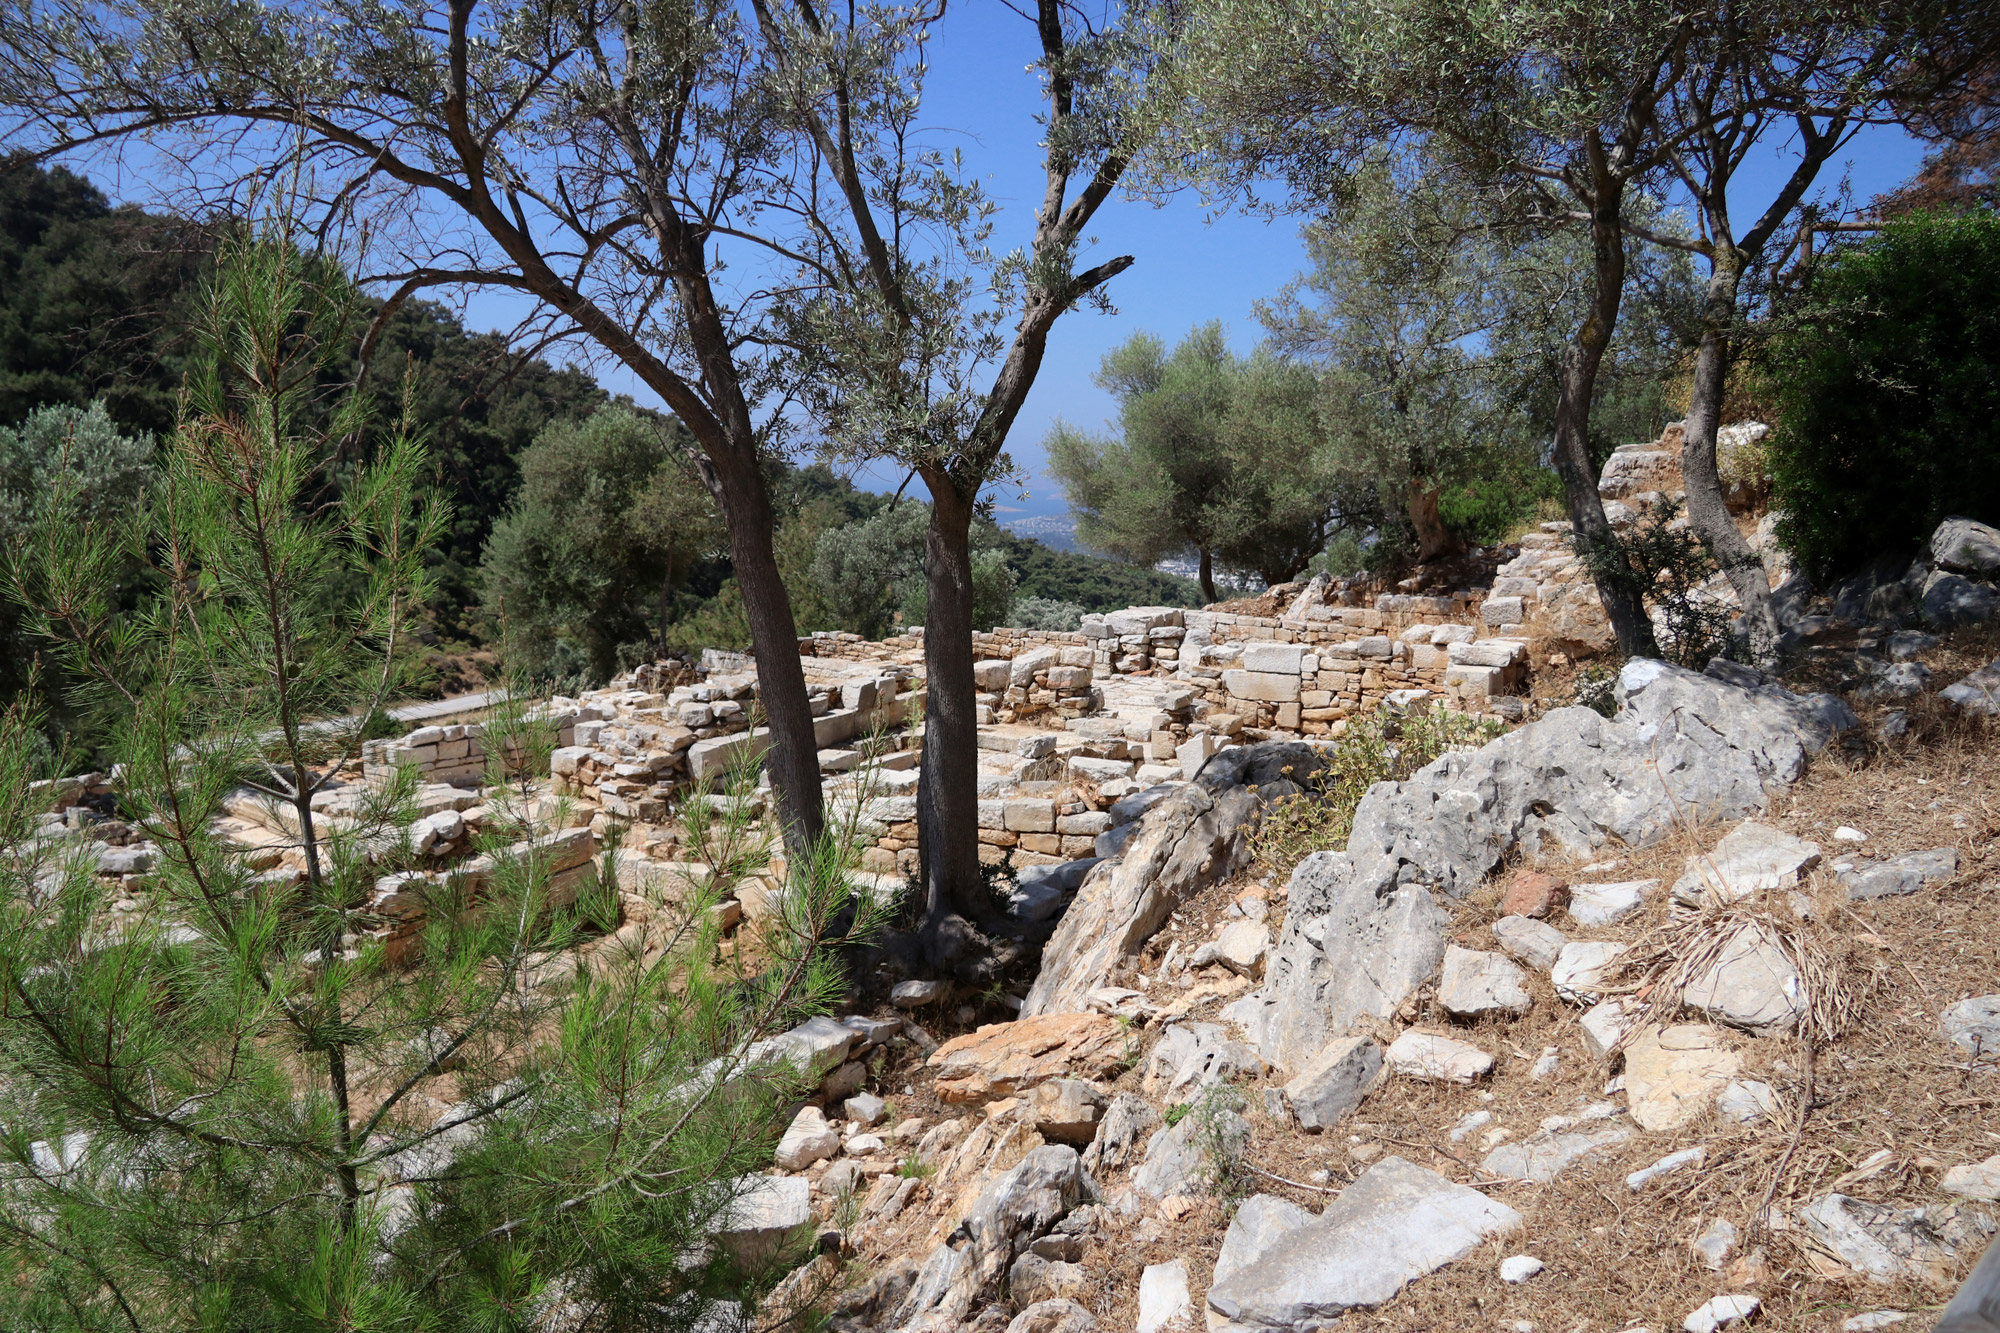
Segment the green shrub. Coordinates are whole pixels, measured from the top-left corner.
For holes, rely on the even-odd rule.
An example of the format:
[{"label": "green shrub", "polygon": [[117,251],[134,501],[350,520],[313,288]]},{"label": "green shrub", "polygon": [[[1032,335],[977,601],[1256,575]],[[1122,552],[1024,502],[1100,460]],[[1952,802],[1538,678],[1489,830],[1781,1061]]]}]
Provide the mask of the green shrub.
[{"label": "green shrub", "polygon": [[1691,528],[1678,522],[1681,505],[1669,499],[1654,506],[1625,533],[1611,531],[1595,542],[1573,537],[1575,548],[1599,585],[1623,586],[1659,613],[1661,633],[1658,645],[1661,655],[1679,665],[1699,669],[1727,649],[1731,604],[1718,600],[1705,586],[1720,570],[1710,551]]},{"label": "green shrub", "polygon": [[1075,631],[1079,626],[1085,609],[1077,603],[1042,597],[1016,597],[1009,623],[1017,628],[1051,631]]},{"label": "green shrub", "polygon": [[1981,212],[1956,215],[1929,213],[1903,218],[1824,265],[1805,294],[1784,311],[1764,358],[1764,374],[1778,420],[1768,445],[1781,537],[1808,571],[1821,578],[1854,568],[1883,552],[1915,547],[1950,513],[1990,520],[2000,515],[2000,355],[2000,214]]},{"label": "green shrub", "polygon": [[1258,861],[1276,874],[1287,875],[1297,863],[1315,851],[1344,849],[1360,799],[1375,782],[1405,780],[1448,751],[1479,748],[1502,732],[1496,721],[1447,711],[1440,706],[1397,718],[1384,710],[1352,723],[1326,753],[1325,766],[1306,781],[1307,790],[1270,802],[1251,844]]}]

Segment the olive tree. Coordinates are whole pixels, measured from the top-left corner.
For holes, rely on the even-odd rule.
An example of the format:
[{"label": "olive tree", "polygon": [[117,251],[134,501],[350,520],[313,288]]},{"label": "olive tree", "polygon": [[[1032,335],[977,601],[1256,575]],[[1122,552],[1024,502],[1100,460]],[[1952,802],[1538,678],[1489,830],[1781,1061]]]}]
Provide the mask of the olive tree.
[{"label": "olive tree", "polygon": [[[996,208],[963,177],[958,158],[925,145],[921,130],[921,34],[905,28],[880,39],[896,49],[897,79],[870,78],[835,20],[806,6],[787,11],[753,0],[766,43],[784,51],[795,113],[810,129],[829,187],[849,204],[847,228],[823,233],[798,256],[802,274],[785,339],[799,361],[801,396],[832,454],[891,459],[923,482],[931,501],[924,543],[926,714],[917,817],[925,913],[919,934],[925,964],[979,977],[1009,953],[990,938],[1000,926],[977,862],[977,732],[972,639],[981,580],[971,538],[989,487],[1015,475],[1004,448],[1044,358],[1051,330],[1062,315],[1086,302],[1103,302],[1103,286],[1134,262],[1126,255],[1084,267],[1085,230],[1122,179],[1130,160],[1125,76],[1138,52],[1129,34],[1095,28],[1061,0],[1040,0],[1031,10],[1044,97],[1042,197],[1023,245],[996,257],[990,248]],[[893,188],[871,190],[860,163],[895,163]]]},{"label": "olive tree", "polygon": [[[1161,24],[1174,32],[1173,56],[1153,85],[1160,175],[1246,192],[1275,175],[1307,201],[1336,201],[1347,178],[1385,141],[1418,144],[1460,184],[1531,227],[1577,227],[1589,237],[1587,296],[1560,363],[1552,451],[1579,542],[1617,554],[1590,465],[1590,417],[1598,379],[1626,297],[1633,204],[1669,172],[1685,182],[1690,155],[1748,141],[1732,126],[1796,122],[1796,113],[1820,114],[1806,153],[1818,154],[1836,83],[1860,80],[1839,98],[1866,98],[1869,81],[1895,68],[1948,69],[1988,44],[1994,19],[1983,8],[1930,0],[1881,5],[1815,0],[1747,0],[1714,6],[1685,0],[1512,0],[1471,9],[1445,0],[1393,0],[1359,9],[1320,0],[1196,0],[1161,11]],[[1652,652],[1651,626],[1629,580],[1599,576],[1598,590],[1624,653]]]},{"label": "olive tree", "polygon": [[[0,96],[14,145],[45,157],[147,143],[149,176],[178,161],[227,205],[275,181],[291,182],[318,233],[344,241],[365,282],[387,293],[374,332],[415,294],[436,289],[514,293],[532,312],[519,335],[537,343],[571,338],[629,370],[681,419],[699,446],[695,464],[727,523],[731,564],[746,609],[773,746],[766,762],[795,855],[819,836],[824,820],[813,732],[790,601],[771,544],[776,517],[763,463],[788,438],[790,390],[832,346],[788,343],[786,309],[879,257],[872,201],[909,190],[906,160],[855,149],[905,112],[925,27],[939,15],[923,5],[836,12],[775,0],[747,9],[722,1],[593,0],[552,6],[528,0],[187,0],[9,0],[0,7]],[[838,109],[825,115],[813,59],[839,70]]]}]

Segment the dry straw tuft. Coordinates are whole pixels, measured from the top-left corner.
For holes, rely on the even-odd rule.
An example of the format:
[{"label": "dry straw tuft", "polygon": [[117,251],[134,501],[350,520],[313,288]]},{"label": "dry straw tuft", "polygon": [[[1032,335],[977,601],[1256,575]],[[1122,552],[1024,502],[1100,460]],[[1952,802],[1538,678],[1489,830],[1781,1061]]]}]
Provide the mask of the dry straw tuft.
[{"label": "dry straw tuft", "polygon": [[1762,911],[1734,905],[1705,908],[1667,921],[1634,941],[1606,971],[1599,989],[1608,994],[1628,994],[1645,1003],[1648,1013],[1668,1021],[1686,1007],[1686,990],[1715,967],[1744,932],[1755,932],[1779,951],[1800,977],[1802,995],[1797,1006],[1797,1035],[1811,1047],[1833,1043],[1853,1022],[1875,978],[1850,967],[1803,928]]}]

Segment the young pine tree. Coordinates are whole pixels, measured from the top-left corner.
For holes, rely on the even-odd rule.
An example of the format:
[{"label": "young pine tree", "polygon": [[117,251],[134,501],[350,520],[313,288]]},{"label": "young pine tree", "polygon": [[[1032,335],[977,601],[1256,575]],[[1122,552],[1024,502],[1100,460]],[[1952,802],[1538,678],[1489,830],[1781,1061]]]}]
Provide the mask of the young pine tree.
[{"label": "young pine tree", "polygon": [[[356,423],[349,405],[312,430],[310,400],[345,329],[352,294],[336,270],[273,238],[238,243],[219,265],[178,430],[138,523],[94,523],[61,486],[12,564],[12,588],[91,705],[118,719],[120,815],[158,849],[143,889],[95,874],[95,845],[65,833],[33,779],[35,717],[16,708],[0,726],[0,1328],[111,1330],[674,1329],[745,1309],[762,1280],[707,1237],[761,1165],[801,1073],[758,1039],[826,1005],[837,980],[830,949],[872,923],[850,904],[838,843],[796,862],[765,972],[747,978],[720,967],[708,906],[728,888],[726,870],[621,928],[615,854],[552,874],[581,831],[532,773],[545,771],[552,730],[515,705],[485,725],[490,771],[477,855],[440,870],[412,844],[416,780],[338,787],[361,725],[404,681],[408,624],[429,589],[423,556],[444,518],[425,491],[426,449],[405,428],[352,476],[329,477],[330,443]],[[166,591],[135,614],[116,615],[114,577],[134,554],[154,563]],[[253,854],[219,824],[249,799],[287,839]]]}]

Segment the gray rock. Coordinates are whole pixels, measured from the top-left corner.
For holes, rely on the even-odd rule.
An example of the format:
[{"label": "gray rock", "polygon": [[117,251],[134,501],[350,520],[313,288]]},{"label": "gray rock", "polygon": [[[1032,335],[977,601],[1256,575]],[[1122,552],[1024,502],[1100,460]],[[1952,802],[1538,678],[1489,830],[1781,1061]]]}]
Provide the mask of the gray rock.
[{"label": "gray rock", "polygon": [[1211,1288],[1226,1282],[1230,1276],[1258,1261],[1286,1234],[1312,1222],[1313,1214],[1280,1196],[1258,1194],[1245,1201],[1237,1210],[1226,1232],[1215,1263],[1210,1283]]},{"label": "gray rock", "polygon": [[1683,873],[1672,888],[1674,900],[1688,906],[1734,903],[1759,893],[1796,887],[1802,874],[1820,861],[1820,847],[1754,821],[1745,821],[1722,838],[1710,853],[1689,855]]},{"label": "gray rock", "polygon": [[[1379,783],[1360,801],[1346,853],[1316,853],[1295,870],[1286,920],[1259,992],[1229,1009],[1268,1060],[1293,1067],[1365,1013],[1385,1018],[1431,978],[1443,957],[1446,918],[1430,893],[1464,897],[1511,853],[1535,854],[1550,844],[1578,854],[1615,842],[1641,848],[1668,836],[1680,818],[1737,818],[1764,809],[1770,794],[1799,777],[1808,758],[1855,721],[1852,711],[1832,696],[1801,697],[1741,672],[1737,683],[1643,659],[1626,663],[1617,688],[1623,707],[1615,721],[1584,708],[1558,710],[1473,752],[1448,753],[1403,783]],[[1223,751],[1203,774],[1204,783],[1233,751]]]},{"label": "gray rock", "polygon": [[1088,1184],[1077,1151],[1065,1145],[1046,1145],[1030,1151],[1020,1163],[986,1187],[953,1233],[964,1242],[956,1249],[949,1243],[938,1246],[928,1257],[913,1287],[890,1321],[892,1327],[902,1327],[923,1316],[935,1316],[937,1325],[948,1329],[963,1319],[975,1302],[995,1289],[1016,1258],[1080,1203]]},{"label": "gray rock", "polygon": [[1094,860],[1114,859],[1121,856],[1125,848],[1141,830],[1141,826],[1137,821],[1116,826],[1095,836],[1093,843]]},{"label": "gray rock", "polygon": [[1490,1073],[1494,1063],[1493,1057],[1479,1048],[1438,1034],[1409,1028],[1390,1045],[1384,1057],[1386,1066],[1391,1073],[1427,1081],[1468,1084]]},{"label": "gray rock", "polygon": [[1411,886],[1379,894],[1357,876],[1346,853],[1324,852],[1305,857],[1290,879],[1287,916],[1277,946],[1267,964],[1265,987],[1230,1010],[1260,1054],[1275,1064],[1295,1069],[1363,1014],[1386,1018],[1434,976],[1443,959],[1450,919],[1425,888]]},{"label": "gray rock", "polygon": [[1734,1079],[1726,1085],[1716,1101],[1716,1108],[1721,1115],[1735,1123],[1746,1124],[1775,1117],[1780,1109],[1777,1094],[1769,1083],[1756,1080]]},{"label": "gray rock", "polygon": [[897,984],[891,991],[891,1004],[898,1008],[907,1009],[919,1008],[942,1000],[949,992],[949,983],[937,980],[909,980]]},{"label": "gray rock", "polygon": [[786,1170],[799,1171],[838,1154],[841,1146],[839,1136],[828,1124],[820,1107],[806,1106],[800,1110],[781,1138],[774,1155],[775,1164]]},{"label": "gray rock", "polygon": [[1133,1093],[1122,1092],[1113,1096],[1101,1119],[1098,1135],[1084,1154],[1084,1168],[1094,1175],[1121,1169],[1131,1164],[1138,1156],[1140,1145],[1146,1143],[1162,1121],[1160,1115],[1142,1098]]},{"label": "gray rock", "polygon": [[1522,916],[1506,916],[1495,921],[1493,931],[1503,950],[1515,958],[1540,971],[1546,971],[1553,967],[1562,949],[1570,941],[1561,931],[1545,922]]},{"label": "gray rock", "polygon": [[1719,1272],[1738,1243],[1739,1237],[1738,1229],[1725,1218],[1718,1216],[1711,1218],[1698,1236],[1690,1242],[1691,1251],[1711,1270]]},{"label": "gray rock", "polygon": [[1197,1022],[1169,1025],[1148,1058],[1146,1078],[1165,1082],[1164,1095],[1176,1099],[1186,1092],[1243,1077],[1255,1077],[1263,1072],[1266,1064],[1254,1049],[1230,1037],[1226,1029],[1215,1023]]},{"label": "gray rock", "polygon": [[95,868],[98,873],[106,875],[140,874],[151,870],[155,864],[157,848],[149,843],[130,846],[100,846],[95,849]]},{"label": "gray rock", "polygon": [[1090,857],[1063,862],[1055,865],[1022,867],[1015,872],[1015,882],[1018,889],[1025,889],[1032,885],[1050,885],[1063,894],[1074,893],[1082,884],[1090,871],[1097,863],[1098,858]]},{"label": "gray rock", "polygon": [[1844,890],[1849,902],[1914,893],[1927,884],[1951,879],[1958,871],[1958,855],[1953,848],[1939,848],[1907,854],[1880,862],[1862,864],[1838,873],[1837,881]]},{"label": "gray rock", "polygon": [[1377,784],[1359,804],[1347,851],[1364,883],[1374,888],[1415,883],[1461,898],[1493,871],[1510,850],[1538,851],[1546,842],[1582,854],[1614,841],[1640,848],[1666,837],[1683,814],[1700,819],[1738,817],[1763,809],[1771,792],[1797,779],[1809,757],[1854,720],[1851,710],[1829,696],[1801,697],[1766,683],[1748,687],[1645,659],[1634,659],[1621,670],[1618,691],[1623,707],[1615,721],[1583,708],[1558,710],[1473,752],[1447,754],[1402,784]]},{"label": "gray rock", "polygon": [[1067,900],[1067,894],[1057,885],[1046,878],[1017,884],[1008,894],[1008,915],[1025,924],[1036,924],[1051,919],[1062,910]]},{"label": "gray rock", "polygon": [[851,1160],[842,1160],[829,1167],[819,1180],[818,1187],[821,1193],[830,1198],[838,1198],[855,1194],[864,1178],[859,1164]]},{"label": "gray rock", "polygon": [[1925,582],[1921,598],[1921,611],[1924,622],[1935,629],[1947,629],[1982,623],[1992,618],[2000,608],[2000,592],[1985,584],[1973,582],[1957,574],[1938,572]]},{"label": "gray rock", "polygon": [[1349,1309],[1378,1306],[1391,1298],[1407,1283],[1472,1253],[1489,1237],[1519,1228],[1523,1220],[1516,1210],[1395,1156],[1374,1165],[1335,1199],[1320,1217],[1280,1233],[1255,1260],[1210,1285],[1207,1302],[1217,1313],[1236,1324],[1265,1329],[1309,1329],[1327,1324]]},{"label": "gray rock", "polygon": [[1603,983],[1603,975],[1624,951],[1626,946],[1615,941],[1574,941],[1564,945],[1550,973],[1558,996],[1573,1003],[1593,1005],[1601,998],[1594,988]]},{"label": "gray rock", "polygon": [[1578,1021],[1584,1043],[1591,1056],[1600,1061],[1608,1061],[1625,1037],[1643,1018],[1645,1011],[1643,1006],[1628,997],[1621,996],[1601,1001],[1587,1010]]},{"label": "gray rock", "polygon": [[1527,1013],[1533,1004],[1526,987],[1526,975],[1499,953],[1471,950],[1450,944],[1443,960],[1437,999],[1446,1011],[1456,1017],[1467,1018],[1498,1012],[1518,1016]]},{"label": "gray rock", "polygon": [[1185,1260],[1176,1259],[1168,1263],[1149,1265],[1142,1272],[1138,1294],[1137,1333],[1160,1333],[1171,1325],[1188,1323],[1193,1312]]},{"label": "gray rock", "polygon": [[847,1099],[842,1109],[845,1118],[864,1128],[870,1128],[880,1123],[886,1115],[887,1105],[885,1100],[873,1094],[863,1092]]},{"label": "gray rock", "polygon": [[1087,1010],[1090,993],[1108,984],[1114,968],[1140,951],[1173,911],[1195,892],[1234,873],[1247,860],[1246,836],[1255,828],[1261,807],[1259,797],[1236,780],[1261,757],[1283,754],[1295,760],[1301,773],[1312,771],[1320,761],[1303,745],[1262,745],[1221,752],[1209,763],[1198,781],[1173,787],[1143,814],[1118,858],[1092,868],[1044,950],[1042,966],[1021,1010],[1022,1017]]},{"label": "gray rock", "polygon": [[1969,714],[1977,716],[2000,716],[2000,659],[1992,663],[1973,672],[1940,692],[1940,696]]},{"label": "gray rock", "polygon": [[1920,662],[1906,661],[1896,663],[1876,673],[1854,690],[1855,697],[1872,702],[1910,699],[1922,694],[1928,687],[1932,674],[1929,668]]},{"label": "gray rock", "polygon": [[1943,641],[1937,636],[1917,631],[1905,630],[1892,633],[1887,640],[1885,646],[1889,656],[1895,661],[1905,661],[1936,649]]},{"label": "gray rock", "polygon": [[1308,1060],[1283,1089],[1300,1126],[1311,1133],[1332,1127],[1360,1102],[1379,1077],[1383,1064],[1383,1053],[1374,1042],[1361,1036],[1335,1040]]},{"label": "gray rock", "polygon": [[1035,1302],[1025,1308],[1007,1325],[1006,1333],[1092,1333],[1097,1327],[1097,1320],[1086,1307],[1071,1299],[1052,1299]]},{"label": "gray rock", "polygon": [[1990,1202],[2000,1201],[2000,1154],[1979,1162],[1962,1163],[1949,1169],[1939,1184],[1943,1192],[1961,1197]]},{"label": "gray rock", "polygon": [[1711,964],[1696,974],[1682,990],[1685,1005],[1758,1035],[1774,1035],[1792,1031],[1809,1005],[1802,979],[1768,928],[1759,922],[1747,922],[1735,931]]},{"label": "gray rock", "polygon": [[856,1060],[844,1063],[828,1074],[821,1084],[821,1093],[832,1103],[837,1103],[860,1091],[866,1084],[868,1076],[867,1065]]},{"label": "gray rock", "polygon": [[727,1209],[715,1224],[715,1238],[738,1263],[753,1267],[769,1259],[795,1234],[813,1222],[810,1185],[804,1178],[754,1175],[740,1179]]},{"label": "gray rock", "polygon": [[1878,730],[1878,737],[1884,740],[1900,739],[1908,734],[1911,725],[1908,713],[1900,708],[1885,714]]},{"label": "gray rock", "polygon": [[1682,1326],[1683,1333],[1715,1333],[1719,1328],[1751,1318],[1761,1306],[1760,1298],[1749,1294],[1726,1294],[1712,1298],[1685,1316]]},{"label": "gray rock", "polygon": [[1218,1102],[1206,1100],[1189,1111],[1177,1125],[1157,1131],[1148,1141],[1145,1162],[1132,1174],[1133,1187],[1156,1199],[1177,1195],[1197,1195],[1211,1192],[1229,1165],[1242,1153],[1250,1132],[1247,1121]]},{"label": "gray rock", "polygon": [[1526,1139],[1497,1147],[1482,1160],[1481,1169],[1486,1176],[1520,1179],[1547,1184],[1576,1164],[1604,1153],[1633,1137],[1635,1130],[1622,1126],[1606,1126],[1597,1129],[1556,1132],[1540,1131]]},{"label": "gray rock", "polygon": [[1945,518],[1934,531],[1930,543],[1931,561],[1939,567],[1957,573],[1973,575],[1989,579],[2000,573],[2000,530],[1968,518],[1954,516]]},{"label": "gray rock", "polygon": [[1963,1207],[1900,1209],[1831,1192],[1796,1214],[1809,1233],[1855,1272],[1881,1284],[1906,1279],[1942,1286],[1951,1282],[1960,1253],[1980,1250],[1995,1228],[1992,1219]]},{"label": "gray rock", "polygon": [[2000,993],[1966,999],[1948,1006],[1941,1015],[1941,1030],[1945,1040],[1960,1048],[1972,1059],[1990,1058],[2000,1054]]},{"label": "gray rock", "polygon": [[1189,966],[1200,967],[1215,963],[1221,964],[1238,975],[1253,977],[1260,973],[1270,941],[1270,930],[1259,921],[1235,921],[1224,927],[1216,939],[1201,946],[1194,954]]},{"label": "gray rock", "polygon": [[1095,1137],[1109,1099],[1093,1084],[1079,1079],[1055,1079],[1038,1085],[1032,1094],[1031,1113],[1036,1129],[1045,1139],[1081,1147],[1090,1143]]},{"label": "gray rock", "polygon": [[1637,911],[1643,904],[1646,897],[1661,887],[1658,879],[1595,883],[1571,883],[1568,910],[1571,917],[1581,925],[1599,927],[1615,924]]}]

